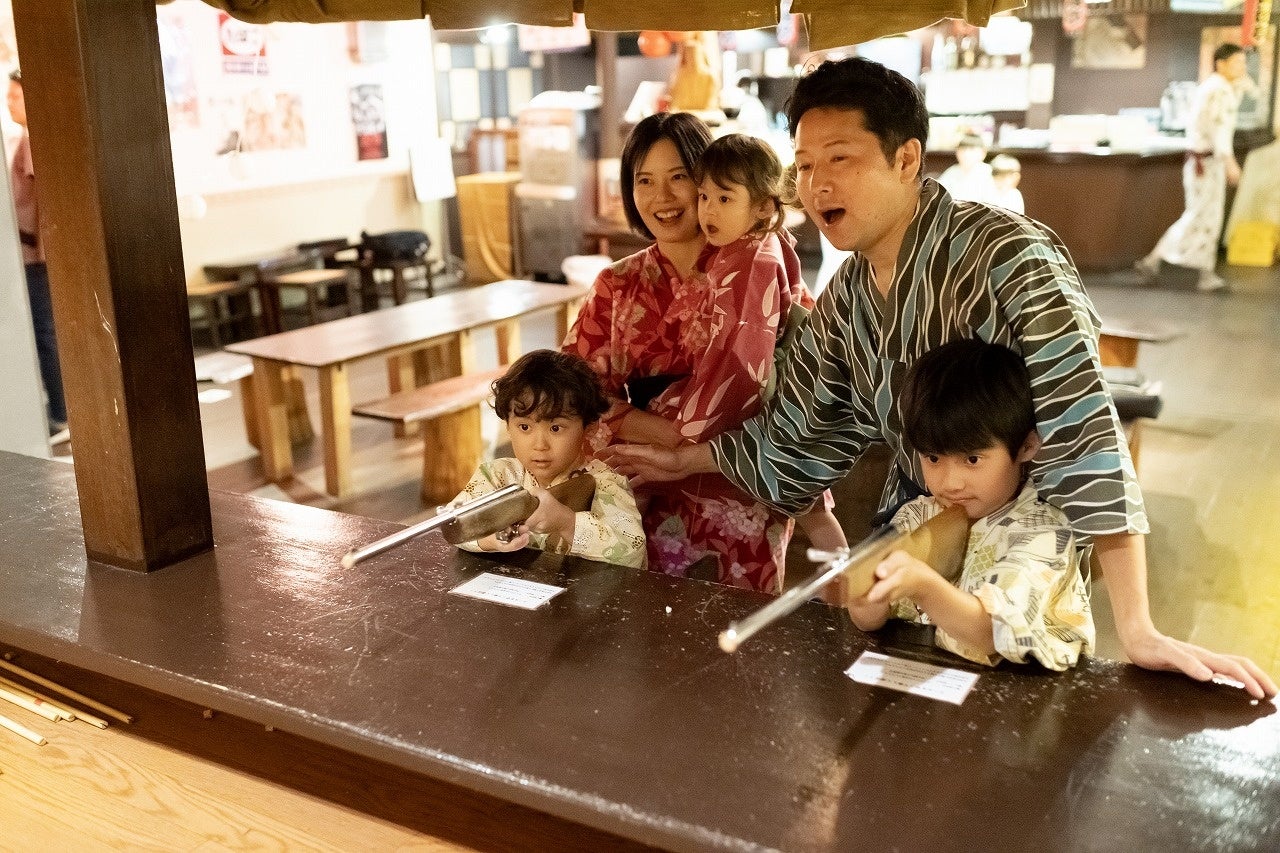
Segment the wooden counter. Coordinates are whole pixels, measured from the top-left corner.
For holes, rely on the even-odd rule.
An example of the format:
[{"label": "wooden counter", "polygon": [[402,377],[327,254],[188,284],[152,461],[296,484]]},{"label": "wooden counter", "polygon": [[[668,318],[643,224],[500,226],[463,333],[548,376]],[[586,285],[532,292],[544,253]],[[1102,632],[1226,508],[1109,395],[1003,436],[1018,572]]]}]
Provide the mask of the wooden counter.
[{"label": "wooden counter", "polygon": [[[716,631],[763,603],[764,595],[577,560],[525,553],[501,563],[456,551],[432,536],[343,573],[337,560],[349,545],[392,531],[397,525],[226,493],[212,493],[216,551],[146,575],[85,563],[71,468],[57,463],[0,453],[0,643],[51,658],[574,822],[657,846],[681,850],[1032,849],[1275,849],[1280,843],[1280,718],[1273,703],[1254,704],[1236,691],[1094,659],[1063,675],[1021,669],[987,672],[959,707],[857,685],[841,672],[871,642],[838,610],[811,603],[731,656],[716,649]],[[446,590],[483,570],[512,572],[569,588],[542,610],[526,612],[447,595]]]},{"label": "wooden counter", "polygon": [[[1106,148],[1091,152],[1061,152],[1036,149],[993,150],[1015,156],[1021,163],[1022,176],[1019,188],[1024,198],[1027,215],[1053,229],[1066,245],[1078,269],[1097,272],[1126,270],[1151,250],[1167,228],[1180,216],[1183,208],[1182,171],[1184,155],[1181,151],[1144,153],[1110,152]],[[937,174],[955,162],[953,152],[929,151],[925,163],[930,174]]]}]

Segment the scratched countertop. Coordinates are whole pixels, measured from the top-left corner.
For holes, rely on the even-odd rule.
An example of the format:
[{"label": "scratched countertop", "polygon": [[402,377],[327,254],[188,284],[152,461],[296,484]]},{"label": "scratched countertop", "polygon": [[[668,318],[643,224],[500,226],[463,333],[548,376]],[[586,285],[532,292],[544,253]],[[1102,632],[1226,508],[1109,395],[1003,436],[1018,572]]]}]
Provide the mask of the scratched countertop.
[{"label": "scratched countertop", "polygon": [[[1234,690],[1095,659],[1064,675],[1020,666],[986,672],[960,707],[860,685],[842,673],[862,650],[882,647],[853,628],[842,611],[812,602],[728,656],[716,646],[717,631],[766,602],[764,595],[532,551],[493,560],[457,551],[432,534],[343,572],[337,561],[348,548],[399,529],[399,525],[229,493],[211,494],[216,550],[146,575],[89,563],[84,554],[72,469],[59,463],[0,452],[0,642],[646,843],[677,850],[1091,849],[1280,850],[1280,716],[1274,703],[1253,703]],[[531,613],[446,593],[484,570],[565,586],[567,591]]]}]

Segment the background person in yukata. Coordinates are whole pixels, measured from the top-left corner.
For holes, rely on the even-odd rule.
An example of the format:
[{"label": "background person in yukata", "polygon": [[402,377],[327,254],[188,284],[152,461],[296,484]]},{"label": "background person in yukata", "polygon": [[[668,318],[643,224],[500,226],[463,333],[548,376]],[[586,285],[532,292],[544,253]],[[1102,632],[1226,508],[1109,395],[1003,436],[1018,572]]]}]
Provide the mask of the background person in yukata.
[{"label": "background person in yukata", "polygon": [[1219,240],[1224,220],[1226,185],[1239,183],[1241,169],[1234,155],[1234,133],[1243,84],[1247,81],[1246,55],[1239,45],[1227,43],[1218,47],[1213,54],[1214,70],[1197,89],[1187,124],[1187,154],[1183,169],[1185,208],[1181,216],[1164,234],[1150,253],[1135,264],[1135,268],[1150,282],[1154,282],[1162,261],[1199,270],[1197,288],[1205,292],[1224,291],[1227,284],[1216,273]]},{"label": "background person in yukata", "polygon": [[[632,441],[672,448],[687,442],[686,433],[704,439],[738,425],[759,408],[760,372],[745,365],[771,364],[776,341],[768,336],[751,357],[711,362],[706,358],[715,326],[732,330],[742,322],[755,329],[766,326],[764,307],[732,300],[726,306],[729,315],[717,317],[708,312],[709,281],[704,272],[717,248],[707,244],[698,222],[698,190],[692,174],[711,138],[705,123],[688,113],[664,113],[641,120],[626,141],[621,161],[621,190],[628,221],[634,231],[655,240],[654,244],[600,272],[562,348],[585,358],[600,377],[612,404],[588,439],[597,452],[618,441]],[[780,590],[785,554],[793,524],[788,515],[750,496],[719,473],[708,472],[640,494],[651,570],[679,576],[705,577],[733,585],[774,592]],[[806,299],[802,289],[788,291],[793,301]],[[669,416],[645,409],[666,391],[656,406]],[[722,402],[730,393],[737,403],[731,406]]]},{"label": "background person in yukata", "polygon": [[673,449],[637,446],[614,447],[604,458],[639,485],[717,470],[762,499],[795,513],[845,475],[872,441],[884,440],[895,454],[880,504],[887,511],[925,492],[919,461],[904,443],[898,401],[906,372],[919,356],[953,339],[974,337],[1003,344],[1021,355],[1028,367],[1041,447],[1030,464],[1030,477],[1042,499],[1064,512],[1080,542],[1092,541],[1112,603],[1119,638],[1130,661],[1147,668],[1181,671],[1201,681],[1219,674],[1241,682],[1252,696],[1276,695],[1276,684],[1248,658],[1216,653],[1158,632],[1148,610],[1144,535],[1149,527],[1139,485],[1098,358],[1099,321],[1064,247],[1052,232],[1030,219],[979,203],[956,203],[938,183],[922,177],[929,118],[920,91],[903,76],[863,57],[823,63],[799,81],[788,108],[796,146],[797,190],[806,210],[835,247],[854,252],[822,295],[787,360],[778,392],[758,416],[707,443]]}]

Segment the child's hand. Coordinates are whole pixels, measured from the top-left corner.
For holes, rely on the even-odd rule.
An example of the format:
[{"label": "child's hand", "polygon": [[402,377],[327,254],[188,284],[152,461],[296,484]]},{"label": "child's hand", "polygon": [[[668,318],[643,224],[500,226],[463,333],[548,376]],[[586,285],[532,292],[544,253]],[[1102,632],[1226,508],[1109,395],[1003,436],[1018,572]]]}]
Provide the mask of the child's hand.
[{"label": "child's hand", "polygon": [[563,505],[547,489],[535,488],[532,493],[539,499],[539,506],[519,528],[521,533],[553,534],[572,544],[576,525],[576,515],[574,511]]},{"label": "child's hand", "polygon": [[946,583],[937,572],[921,561],[903,550],[893,552],[876,567],[874,574],[875,582],[865,596],[866,602],[887,605],[900,598],[907,598],[917,602],[937,582]]},{"label": "child's hand", "polygon": [[503,535],[509,531],[502,532],[484,537],[476,541],[477,546],[483,551],[510,552],[516,551],[528,546],[530,538],[528,531],[523,531],[511,538],[507,538]]}]

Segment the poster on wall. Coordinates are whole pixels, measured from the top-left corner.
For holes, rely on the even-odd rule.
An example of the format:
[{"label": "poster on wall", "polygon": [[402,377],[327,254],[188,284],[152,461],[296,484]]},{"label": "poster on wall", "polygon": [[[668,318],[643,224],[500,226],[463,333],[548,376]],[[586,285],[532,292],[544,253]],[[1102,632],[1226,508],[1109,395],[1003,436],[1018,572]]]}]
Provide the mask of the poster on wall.
[{"label": "poster on wall", "polygon": [[224,72],[230,74],[248,74],[262,76],[268,73],[268,67],[266,37],[266,27],[245,23],[233,18],[225,12],[219,12],[219,38]]},{"label": "poster on wall", "polygon": [[362,161],[384,159],[388,158],[388,145],[385,118],[385,105],[382,86],[378,84],[363,84],[354,86],[350,90],[350,111],[356,138],[357,152],[357,159]]},{"label": "poster on wall", "polygon": [[[1276,34],[1276,25],[1268,25],[1265,29],[1259,28],[1255,33],[1255,39],[1265,46],[1262,50],[1246,50],[1246,65],[1249,77],[1254,85],[1245,84],[1235,125],[1238,130],[1253,130],[1266,127],[1268,123],[1268,110],[1273,98],[1274,76],[1274,53],[1270,47]],[[1207,27],[1202,29],[1199,59],[1200,80],[1204,79],[1213,72],[1213,53],[1217,47],[1225,43],[1239,44],[1241,32],[1239,25],[1223,27]]]},{"label": "poster on wall", "polygon": [[190,39],[186,20],[181,14],[168,7],[159,7],[157,11],[158,30],[162,69],[169,123],[172,130],[197,128],[199,124],[198,100]]},{"label": "poster on wall", "polygon": [[301,95],[297,93],[256,90],[245,95],[224,96],[210,101],[215,118],[215,137],[218,141],[215,154],[298,149],[307,147]]},{"label": "poster on wall", "polygon": [[1143,69],[1146,63],[1147,16],[1139,14],[1124,15],[1090,15],[1084,22],[1083,27],[1075,38],[1072,50],[1072,67],[1079,69]]}]

